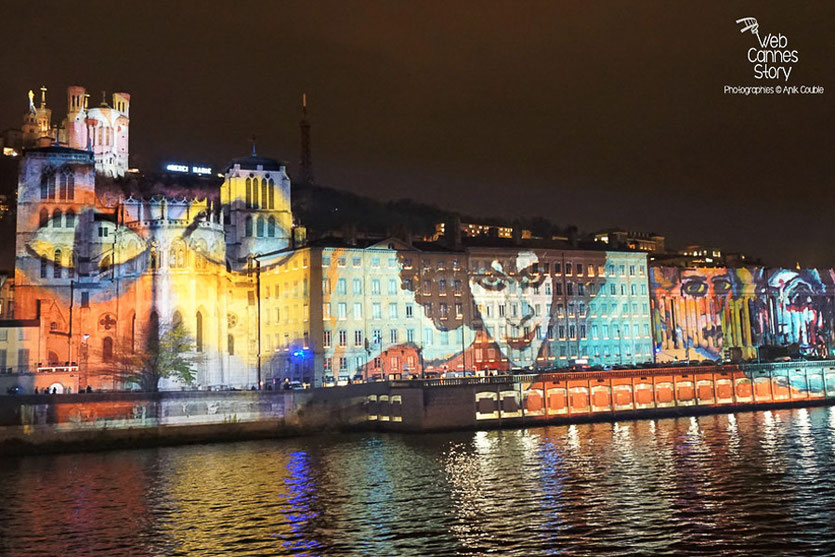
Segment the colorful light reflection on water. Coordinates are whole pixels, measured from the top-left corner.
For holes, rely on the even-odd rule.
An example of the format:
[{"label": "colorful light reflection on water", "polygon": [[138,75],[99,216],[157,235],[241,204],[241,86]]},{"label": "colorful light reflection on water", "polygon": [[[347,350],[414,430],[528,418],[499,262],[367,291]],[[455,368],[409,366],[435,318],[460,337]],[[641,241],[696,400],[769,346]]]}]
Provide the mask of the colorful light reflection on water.
[{"label": "colorful light reflection on water", "polygon": [[835,554],[835,407],[550,427],[502,431],[452,433],[415,436],[359,434],[144,450],[0,459],[0,555],[478,555],[494,552],[510,555],[557,554],[742,554]]}]

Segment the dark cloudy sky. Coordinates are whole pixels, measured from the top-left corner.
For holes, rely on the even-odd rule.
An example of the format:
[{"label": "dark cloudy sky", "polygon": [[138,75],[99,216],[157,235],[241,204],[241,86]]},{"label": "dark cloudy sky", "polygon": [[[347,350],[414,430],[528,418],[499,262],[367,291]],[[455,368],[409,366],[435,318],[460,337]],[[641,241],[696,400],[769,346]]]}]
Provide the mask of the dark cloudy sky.
[{"label": "dark cloudy sky", "polygon": [[[16,126],[26,106],[26,91],[46,84],[59,113],[64,114],[66,86],[85,85],[98,103],[101,89],[131,92],[131,164],[152,170],[164,159],[204,161],[217,165],[249,150],[248,137],[257,134],[260,153],[288,161],[294,171],[298,160],[299,95],[306,90],[312,105],[314,169],[320,183],[381,198],[410,197],[477,215],[539,215],[586,230],[618,225],[666,233],[671,244],[704,243],[760,255],[773,263],[835,266],[833,141],[835,3],[633,2],[471,2],[447,0],[436,2],[21,2],[0,1],[0,127]],[[761,35],[783,33],[800,56],[788,83],[824,86],[824,95],[801,97],[744,97],[723,95],[723,85],[758,85],[745,51],[756,43],[751,33],[741,34],[735,20],[746,15],[759,19]]]}]

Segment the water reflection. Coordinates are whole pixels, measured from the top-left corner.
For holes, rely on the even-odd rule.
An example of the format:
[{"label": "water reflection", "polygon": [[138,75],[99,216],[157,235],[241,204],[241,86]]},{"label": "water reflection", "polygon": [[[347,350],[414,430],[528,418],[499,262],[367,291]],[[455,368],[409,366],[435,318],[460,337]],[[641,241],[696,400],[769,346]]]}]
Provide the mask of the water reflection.
[{"label": "water reflection", "polygon": [[416,555],[653,554],[690,555],[835,554],[835,408],[819,408],[668,419],[416,436],[380,435],[346,435],[275,441],[0,460],[0,555]]}]

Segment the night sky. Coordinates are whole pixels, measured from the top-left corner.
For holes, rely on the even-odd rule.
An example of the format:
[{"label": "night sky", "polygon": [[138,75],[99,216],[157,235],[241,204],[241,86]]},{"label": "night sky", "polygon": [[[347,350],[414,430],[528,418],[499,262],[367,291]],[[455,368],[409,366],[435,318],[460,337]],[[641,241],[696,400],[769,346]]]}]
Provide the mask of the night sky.
[{"label": "night sky", "polygon": [[[131,92],[131,164],[153,172],[164,159],[220,164],[250,150],[249,137],[256,134],[259,153],[288,161],[292,175],[299,159],[298,121],[301,92],[307,92],[311,106],[314,170],[318,183],[384,199],[407,197],[475,215],[544,216],[561,225],[577,224],[583,232],[616,225],[666,234],[673,247],[698,242],[763,257],[768,263],[835,267],[833,212],[833,66],[835,3],[630,2],[437,2],[67,2],[0,2],[0,128],[19,126],[28,90],[47,85],[53,109],[63,118],[68,84],[86,85],[93,105],[101,101],[101,89]],[[745,55],[756,39],[734,22],[745,15],[759,19],[761,35],[783,33],[800,57],[787,84],[824,86],[823,96],[753,97],[723,95],[723,85],[760,85]]]}]

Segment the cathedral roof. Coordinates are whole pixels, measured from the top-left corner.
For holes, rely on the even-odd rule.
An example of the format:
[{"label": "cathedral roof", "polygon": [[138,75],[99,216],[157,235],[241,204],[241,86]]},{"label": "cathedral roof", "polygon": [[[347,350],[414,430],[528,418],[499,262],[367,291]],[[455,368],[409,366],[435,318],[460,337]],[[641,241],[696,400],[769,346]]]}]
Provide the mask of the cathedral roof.
[{"label": "cathedral roof", "polygon": [[286,166],[283,162],[277,160],[256,155],[251,155],[232,159],[227,165],[227,171],[236,165],[240,165],[241,170],[257,170],[258,166],[261,166],[264,171],[277,171]]},{"label": "cathedral roof", "polygon": [[25,149],[26,153],[58,153],[71,154],[92,155],[92,152],[68,147],[51,145],[52,146],[35,147]]}]

